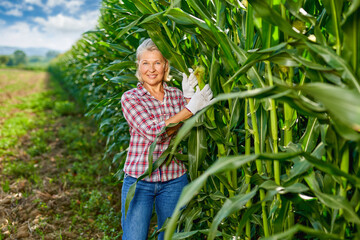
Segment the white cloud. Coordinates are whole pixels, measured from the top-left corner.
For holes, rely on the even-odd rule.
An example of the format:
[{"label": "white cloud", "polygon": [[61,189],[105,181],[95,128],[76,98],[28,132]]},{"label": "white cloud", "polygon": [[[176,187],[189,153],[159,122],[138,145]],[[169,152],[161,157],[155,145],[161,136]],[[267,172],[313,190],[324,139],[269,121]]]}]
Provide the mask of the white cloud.
[{"label": "white cloud", "polygon": [[30,6],[32,11],[33,10],[33,6],[38,6],[42,8],[45,13],[51,14],[53,10],[53,8],[58,7],[62,7],[66,11],[72,14],[78,12],[85,3],[85,0],[33,0],[23,0],[23,4],[15,5],[12,3],[8,1],[0,2],[0,6],[3,6],[2,5],[7,8],[13,8],[14,6],[21,7],[27,10]]},{"label": "white cloud", "polygon": [[80,12],[85,4],[86,0],[25,0],[21,3],[14,3],[10,1],[6,1],[0,0],[0,6],[5,8],[4,14],[11,15],[19,17],[23,15],[23,11],[33,11],[35,6],[40,7],[45,13],[50,14],[52,13],[54,8],[61,8],[65,12],[70,14],[74,14]]},{"label": "white cloud", "polygon": [[82,0],[74,0],[72,1],[66,2],[65,5],[70,12],[77,12],[81,7],[84,3],[84,1]]},{"label": "white cloud", "polygon": [[1,1],[0,4],[0,6],[5,8],[6,9],[2,12],[6,15],[9,15],[19,17],[23,16],[23,12],[20,10],[22,9],[21,5],[12,3],[13,2],[5,1]]},{"label": "white cloud", "polygon": [[60,32],[65,33],[70,32],[68,33],[75,32],[83,32],[92,28],[96,25],[98,17],[98,11],[91,11],[93,12],[88,12],[81,15],[79,19],[61,14],[54,16],[49,16],[47,19],[39,17],[34,18],[34,21],[38,23],[44,31],[49,32]]},{"label": "white cloud", "polygon": [[35,5],[42,6],[42,1],[40,0],[24,0],[25,3],[27,3]]},{"label": "white cloud", "polygon": [[22,5],[25,10],[26,8],[26,11],[32,11],[34,10],[34,6],[38,6],[39,7],[44,8],[44,5],[43,5],[41,0],[24,0],[24,1],[23,5]]},{"label": "white cloud", "polygon": [[18,22],[12,25],[5,24],[4,22],[0,22],[0,45],[8,46],[29,47],[45,47],[61,51],[69,50],[73,44],[80,38],[82,33],[88,30],[94,29],[96,25],[98,17],[98,11],[94,11],[92,12],[86,12],[80,15],[78,19],[70,17],[60,14],[46,18],[42,18],[38,17],[33,20],[39,24],[36,26],[32,26],[27,22]]},{"label": "white cloud", "polygon": [[84,0],[48,0],[46,6],[51,7],[60,6],[64,6],[68,8],[73,7],[79,7],[84,4]]},{"label": "white cloud", "polygon": [[82,5],[84,5],[85,1],[86,0],[48,0],[44,6],[43,4],[44,11],[51,13],[52,9],[58,6],[61,6],[65,8],[66,10],[67,11],[71,13],[75,13],[79,11],[80,10]]},{"label": "white cloud", "polygon": [[[31,5],[27,4],[27,2],[33,3],[32,2],[32,0],[25,0],[25,2],[21,4],[15,4],[8,1],[2,1],[0,2],[0,6],[4,7],[6,9],[4,12],[4,14],[19,17],[23,16],[23,11],[31,11],[35,8]],[[41,0],[40,3],[41,5]]]},{"label": "white cloud", "polygon": [[0,6],[2,6],[6,8],[11,8],[15,5],[14,4],[8,1],[1,1],[0,4]]},{"label": "white cloud", "polygon": [[21,17],[23,14],[19,9],[15,8],[16,9],[12,9],[10,10],[5,12],[6,15],[13,15],[11,16]]}]

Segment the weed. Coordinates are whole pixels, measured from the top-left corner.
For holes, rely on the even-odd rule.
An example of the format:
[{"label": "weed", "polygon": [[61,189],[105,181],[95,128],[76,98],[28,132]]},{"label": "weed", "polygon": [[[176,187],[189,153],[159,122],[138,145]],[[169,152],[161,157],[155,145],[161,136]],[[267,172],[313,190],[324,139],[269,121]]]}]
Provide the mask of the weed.
[{"label": "weed", "polygon": [[49,148],[48,147],[45,142],[41,142],[27,149],[27,152],[30,156],[35,157],[33,156],[38,156],[48,151]]},{"label": "weed", "polygon": [[96,219],[96,226],[101,230],[104,232],[105,236],[109,237],[109,239],[120,239],[122,232],[119,230],[121,218],[121,214],[119,212],[115,212],[114,209],[109,209],[106,213],[98,215]]},{"label": "weed", "polygon": [[76,124],[68,124],[68,125],[60,129],[58,133],[59,136],[65,143],[70,144],[79,139],[80,139],[83,134],[80,129]]},{"label": "weed", "polygon": [[40,155],[48,151],[49,149],[48,143],[47,143],[53,135],[51,132],[46,132],[42,129],[40,129],[38,130],[33,132],[30,139],[33,145],[27,149],[28,154],[33,157],[36,156]]},{"label": "weed", "polygon": [[39,205],[40,210],[43,210],[44,211],[48,209],[48,207],[46,203],[41,201]]},{"label": "weed", "polygon": [[59,240],[60,240],[64,239],[62,238],[62,234],[61,229],[59,235]]},{"label": "weed", "polygon": [[[54,101],[50,98],[49,94],[52,91],[44,92],[43,93],[33,94],[25,97],[19,98],[22,102],[21,103],[12,105],[10,104],[2,106],[1,113],[2,115],[6,116],[5,120],[1,127],[0,136],[0,153],[9,153],[5,150],[14,146],[18,143],[18,139],[29,131],[37,126],[42,126],[49,122],[49,116],[42,110],[51,109]],[[40,151],[44,150],[43,146],[39,149],[34,149],[30,151],[36,154],[40,149]],[[9,112],[15,111],[14,115],[10,116]],[[18,110],[22,110],[22,112],[17,112]],[[30,113],[37,113],[35,115]],[[36,121],[34,120],[36,116]]]},{"label": "weed", "polygon": [[17,178],[21,177],[28,178],[34,174],[36,169],[34,163],[26,162],[18,161],[20,162],[13,162],[7,163],[4,167],[4,168],[3,172],[8,175],[11,175]]},{"label": "weed", "polygon": [[75,120],[77,119],[68,118],[65,126],[59,129],[58,134],[59,139],[65,142],[67,150],[75,157],[80,161],[85,157],[92,157],[96,151],[99,152],[98,150],[101,145],[98,141],[99,140],[99,136],[95,134],[89,134],[90,131],[92,131],[89,126],[85,126],[83,121]]},{"label": "weed", "polygon": [[67,101],[56,101],[55,104],[54,109],[57,114],[62,115],[69,115],[74,114],[76,113],[75,104],[73,102]]},{"label": "weed", "polygon": [[7,149],[14,146],[18,142],[18,138],[21,136],[25,135],[29,129],[34,127],[35,125],[34,121],[28,116],[24,113],[16,113],[14,116],[6,120],[2,126],[0,134],[0,149]]},{"label": "weed", "polygon": [[10,188],[10,184],[9,180],[5,180],[4,184],[3,182],[2,184],[2,188],[5,193],[9,192]]},{"label": "weed", "polygon": [[47,179],[49,180],[49,184],[52,184],[54,181],[54,179],[52,178]]},{"label": "weed", "polygon": [[94,190],[90,192],[83,190],[80,195],[81,201],[76,202],[72,205],[75,209],[79,215],[89,218],[89,216],[93,216],[95,226],[100,229],[104,233],[105,237],[104,239],[119,239],[121,235],[120,226],[121,214],[112,207],[109,199],[111,199],[111,194],[107,192],[103,191]]},{"label": "weed", "polygon": [[40,228],[36,228],[35,231],[41,238],[42,239],[44,239],[44,233]]},{"label": "weed", "polygon": [[[13,178],[25,178],[27,179],[32,183],[36,185],[40,182],[41,182],[40,176],[36,173],[36,167],[35,163],[31,162],[15,161],[11,162],[6,162],[4,165],[3,173],[12,177]],[[5,181],[5,189],[7,188],[6,183]],[[3,184],[3,188],[4,190],[4,186]]]},{"label": "weed", "polygon": [[[43,212],[45,212],[49,210],[50,209],[46,202],[45,202],[39,198],[35,198],[32,202],[37,206],[37,209]],[[40,218],[40,220],[41,220],[39,224],[41,225],[45,225],[47,219],[43,218]],[[61,216],[60,214],[59,216]]]},{"label": "weed", "polygon": [[56,213],[55,216],[55,220],[60,220],[62,217],[62,215],[58,213]]},{"label": "weed", "polygon": [[37,93],[26,97],[20,98],[22,101],[22,103],[16,105],[16,107],[23,110],[26,109],[31,109],[36,111],[37,112],[52,109],[54,106],[54,102],[52,98],[48,96],[48,94],[47,92],[43,92],[41,93]]}]

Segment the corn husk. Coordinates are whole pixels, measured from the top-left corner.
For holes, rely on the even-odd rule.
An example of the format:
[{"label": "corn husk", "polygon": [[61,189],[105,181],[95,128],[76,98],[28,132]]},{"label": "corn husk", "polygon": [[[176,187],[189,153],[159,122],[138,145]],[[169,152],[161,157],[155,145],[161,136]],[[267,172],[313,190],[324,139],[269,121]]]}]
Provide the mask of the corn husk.
[{"label": "corn husk", "polygon": [[202,89],[203,89],[203,87],[207,84],[204,82],[205,68],[201,65],[200,65],[195,68],[194,75],[196,76],[198,83],[199,88]]}]

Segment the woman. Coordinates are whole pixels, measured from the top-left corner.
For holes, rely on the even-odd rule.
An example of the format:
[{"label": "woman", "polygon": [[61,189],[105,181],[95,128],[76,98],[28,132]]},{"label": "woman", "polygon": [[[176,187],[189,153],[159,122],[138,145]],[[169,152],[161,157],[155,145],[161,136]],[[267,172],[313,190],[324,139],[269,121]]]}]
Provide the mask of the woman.
[{"label": "woman", "polygon": [[[154,202],[158,223],[158,227],[161,228],[166,218],[171,216],[183,188],[188,183],[185,166],[180,161],[174,160],[167,166],[165,164],[154,170],[150,177],[145,178],[137,183],[135,194],[130,204],[125,219],[125,204],[126,196],[130,187],[145,171],[148,167],[149,146],[156,140],[157,141],[153,156],[154,162],[168,146],[172,135],[177,129],[170,129],[155,138],[163,129],[171,123],[177,123],[187,119],[203,108],[210,104],[212,93],[208,85],[201,90],[194,91],[194,87],[198,84],[193,73],[188,77],[183,73],[182,92],[176,88],[167,86],[170,68],[169,62],[163,56],[151,39],[146,39],[138,48],[136,53],[137,61],[137,70],[136,75],[139,80],[137,87],[124,93],[121,100],[123,114],[129,125],[131,137],[124,169],[125,175],[122,190],[122,217],[123,239],[128,240],[132,239],[139,240],[147,238]],[[163,239],[164,233],[159,233],[159,239]]]}]

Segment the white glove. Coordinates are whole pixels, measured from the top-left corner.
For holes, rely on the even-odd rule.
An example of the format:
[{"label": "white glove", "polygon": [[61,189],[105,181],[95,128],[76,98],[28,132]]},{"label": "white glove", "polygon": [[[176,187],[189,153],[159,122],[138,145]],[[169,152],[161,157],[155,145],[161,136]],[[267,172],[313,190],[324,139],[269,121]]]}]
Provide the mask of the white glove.
[{"label": "white glove", "polygon": [[187,76],[184,72],[183,74],[182,87],[183,94],[185,98],[192,98],[192,97],[195,93],[194,87],[197,86],[198,83],[195,75],[194,74],[192,69],[191,68],[189,69],[190,75],[188,78]]},{"label": "white glove", "polygon": [[197,89],[195,93],[189,102],[186,106],[187,109],[195,115],[196,113],[210,104],[213,96],[212,90],[210,88],[208,84],[206,84],[204,88],[201,91],[197,85],[196,89]]}]

